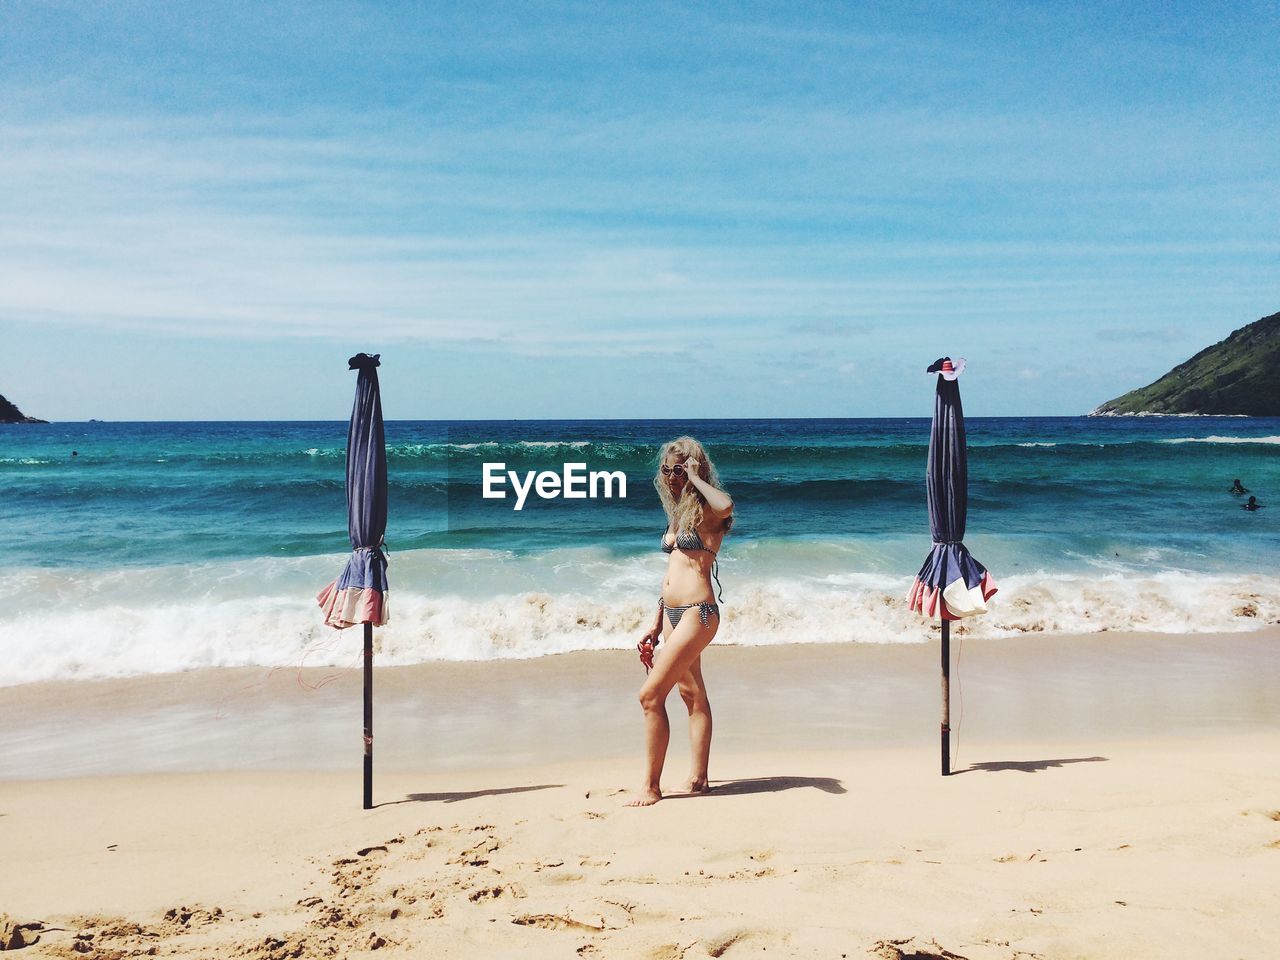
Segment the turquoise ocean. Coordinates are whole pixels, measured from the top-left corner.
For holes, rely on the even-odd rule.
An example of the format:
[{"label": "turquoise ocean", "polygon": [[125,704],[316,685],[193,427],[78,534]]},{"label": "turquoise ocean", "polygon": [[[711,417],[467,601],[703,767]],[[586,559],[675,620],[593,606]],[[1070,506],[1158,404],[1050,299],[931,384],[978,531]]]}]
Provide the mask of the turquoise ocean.
[{"label": "turquoise ocean", "polygon": [[[379,664],[534,657],[576,650],[628,649],[655,610],[666,558],[657,547],[665,519],[652,483],[659,443],[686,432],[704,442],[736,507],[736,522],[719,555],[724,617],[717,641],[741,644],[925,642],[930,626],[908,611],[904,597],[930,545],[924,478],[930,420],[922,419],[444,421],[388,421],[390,623],[379,631]],[[314,595],[339,573],[346,555],[345,422],[93,423],[0,426],[0,684],[160,673],[219,666],[356,665],[359,635],[323,627]],[[965,625],[968,633],[1011,638],[1031,632],[1149,631],[1171,633],[1250,630],[1280,619],[1280,419],[1145,417],[1141,418],[969,418],[970,497],[966,543],[1000,586],[989,614]],[[504,463],[507,470],[561,472],[566,462],[625,475],[627,496],[516,500],[482,497],[484,463]],[[1236,476],[1267,506],[1251,514],[1227,490]]]}]

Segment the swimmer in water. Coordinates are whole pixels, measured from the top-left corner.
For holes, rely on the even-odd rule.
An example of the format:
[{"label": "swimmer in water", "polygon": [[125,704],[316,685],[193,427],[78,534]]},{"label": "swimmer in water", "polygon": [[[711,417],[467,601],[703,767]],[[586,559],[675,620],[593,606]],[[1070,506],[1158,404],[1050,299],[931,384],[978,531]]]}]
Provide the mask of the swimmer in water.
[{"label": "swimmer in water", "polygon": [[1236,495],[1242,495],[1248,493],[1248,489],[1243,487],[1239,478],[1236,478],[1233,482],[1233,486],[1229,489],[1229,493]]},{"label": "swimmer in water", "polygon": [[1260,509],[1264,506],[1257,502],[1256,496],[1250,496],[1247,502],[1241,505],[1244,510],[1252,512]]}]

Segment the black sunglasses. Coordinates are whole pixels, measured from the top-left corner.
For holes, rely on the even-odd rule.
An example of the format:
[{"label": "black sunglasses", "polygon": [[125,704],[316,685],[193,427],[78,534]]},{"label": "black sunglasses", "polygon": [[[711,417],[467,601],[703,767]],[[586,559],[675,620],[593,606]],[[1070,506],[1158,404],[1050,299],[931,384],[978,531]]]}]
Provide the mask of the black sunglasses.
[{"label": "black sunglasses", "polygon": [[671,467],[664,464],[661,467],[661,471],[664,476],[669,475],[683,476],[685,473],[685,468],[682,464],[677,464]]}]

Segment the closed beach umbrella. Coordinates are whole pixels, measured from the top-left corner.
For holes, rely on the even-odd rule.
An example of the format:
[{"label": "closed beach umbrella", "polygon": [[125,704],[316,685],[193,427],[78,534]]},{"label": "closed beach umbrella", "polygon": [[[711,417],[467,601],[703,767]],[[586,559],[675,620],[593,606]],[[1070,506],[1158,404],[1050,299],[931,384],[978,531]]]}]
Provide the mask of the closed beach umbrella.
[{"label": "closed beach umbrella", "polygon": [[912,586],[908,599],[911,609],[942,622],[942,774],[950,774],[949,727],[950,621],[987,612],[986,601],[998,590],[988,571],[969,552],[963,544],[967,509],[967,454],[963,414],[957,379],[966,366],[963,358],[953,364],[950,358],[941,358],[928,368],[928,373],[937,373],[935,404],[929,444],[927,475],[927,499],[933,545]]},{"label": "closed beach umbrella", "polygon": [[364,809],[372,808],[372,629],[388,621],[386,559],[382,549],[387,521],[387,471],[384,428],[377,371],[380,355],[359,354],[349,359],[349,368],[359,370],[347,444],[346,478],[349,536],[353,551],[340,575],[316,596],[328,625],[341,629],[358,624],[364,624]]}]

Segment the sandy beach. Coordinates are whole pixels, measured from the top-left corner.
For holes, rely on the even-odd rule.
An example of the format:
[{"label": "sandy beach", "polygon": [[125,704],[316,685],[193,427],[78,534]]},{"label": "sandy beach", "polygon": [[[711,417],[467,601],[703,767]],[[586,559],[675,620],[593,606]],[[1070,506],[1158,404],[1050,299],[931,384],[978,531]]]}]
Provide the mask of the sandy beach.
[{"label": "sandy beach", "polygon": [[[1280,345],[1276,229],[1280,214],[1277,3],[325,3],[1,3],[0,22],[0,650],[0,953],[25,958],[532,960],[1280,960]],[[656,670],[648,676],[635,644],[660,636]],[[671,745],[657,777],[665,686]]]},{"label": "sandy beach", "polygon": [[937,775],[936,643],[713,649],[705,667],[717,723],[710,796],[677,797],[688,756],[681,703],[672,697],[673,740],[664,780],[670,798],[646,811],[622,807],[639,774],[638,667],[625,652],[578,654],[509,663],[423,665],[378,673],[376,809],[359,809],[359,685],[355,671],[209,671],[121,681],[27,685],[0,690],[0,835],[6,855],[0,898],[11,944],[36,940],[31,955],[274,957],[365,955],[678,957],[769,955],[811,957],[1264,957],[1280,936],[1280,700],[1275,628],[1244,634],[1045,636],[964,644],[959,672],[965,707],[954,777]]}]

